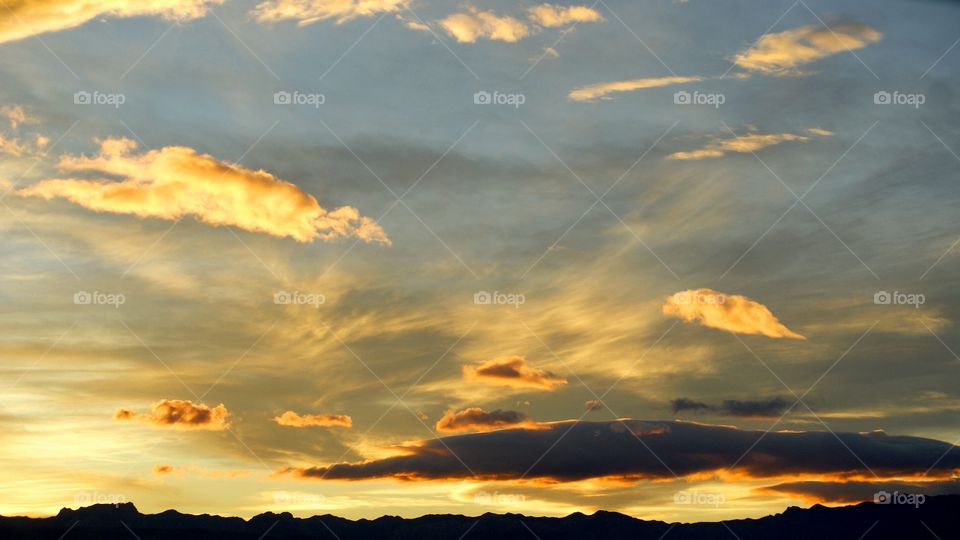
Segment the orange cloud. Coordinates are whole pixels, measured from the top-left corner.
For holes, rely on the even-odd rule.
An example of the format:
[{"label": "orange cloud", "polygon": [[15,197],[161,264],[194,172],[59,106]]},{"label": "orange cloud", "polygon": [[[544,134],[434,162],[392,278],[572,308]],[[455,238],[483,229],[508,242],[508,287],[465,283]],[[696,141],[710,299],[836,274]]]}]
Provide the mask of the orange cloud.
[{"label": "orange cloud", "polygon": [[330,415],[326,414],[318,415],[301,415],[293,411],[286,411],[281,415],[274,418],[274,421],[281,426],[296,427],[298,428],[319,426],[324,427],[343,427],[348,428],[352,427],[352,417],[345,415]]},{"label": "orange cloud", "polygon": [[513,356],[508,358],[495,359],[476,366],[464,366],[463,371],[464,377],[469,380],[505,385],[520,388],[532,388],[550,390],[567,383],[566,380],[548,371],[528,367],[525,358],[521,356]]},{"label": "orange cloud", "polygon": [[[728,152],[741,153],[749,153],[758,151],[768,147],[791,141],[810,141],[810,136],[788,133],[771,134],[753,133],[746,134],[723,139],[718,138],[713,140],[704,147],[691,151],[674,153],[667,156],[667,160],[697,160],[725,156]],[[831,136],[832,132],[817,128],[809,128],[806,133],[819,136]]]},{"label": "orange cloud", "polygon": [[141,16],[159,16],[169,20],[182,21],[203,17],[211,6],[222,4],[224,0],[15,0],[4,2],[0,14],[0,43],[15,41],[37,34],[53,32],[76,27],[96,18],[103,17],[123,18]]},{"label": "orange cloud", "polygon": [[670,77],[636,79],[601,83],[585,86],[575,89],[568,94],[568,99],[575,101],[585,102],[594,101],[598,99],[612,99],[607,96],[613,93],[627,92],[644,89],[703,81],[704,77],[694,76],[668,76]]},{"label": "orange cloud", "polygon": [[843,51],[860,49],[878,41],[882,38],[882,34],[866,25],[855,23],[845,23],[829,28],[813,25],[765,35],[753,46],[734,57],[735,64],[749,71],[770,75],[801,75],[799,67]]},{"label": "orange cloud", "polygon": [[120,182],[103,178],[90,180],[70,178],[45,180],[19,191],[19,195],[41,197],[45,199],[62,198],[94,211],[174,220],[188,215],[213,226],[225,225],[280,237],[289,237],[301,242],[354,236],[368,242],[391,243],[384,231],[371,219],[360,215],[356,208],[345,206],[329,211],[321,207],[315,198],[298,187],[262,170],[254,170],[222,161],[187,147],[172,146],[137,154],[135,142],[124,138],[102,140],[99,153],[96,157],[70,156],[62,157],[58,167],[65,171],[88,172],[121,178]]},{"label": "orange cloud", "polygon": [[228,428],[227,418],[229,413],[223,404],[212,407],[199,403],[195,404],[188,400],[165,400],[154,403],[149,414],[142,414],[126,409],[118,409],[113,417],[117,420],[138,420],[166,427],[220,431]]},{"label": "orange cloud", "polygon": [[767,307],[744,296],[724,294],[707,288],[694,290],[686,290],[667,297],[662,308],[663,315],[672,316],[688,322],[699,322],[702,326],[743,334],[762,335],[773,338],[807,339],[805,337],[792,331],[782,324]]},{"label": "orange cloud", "polygon": [[170,465],[164,464],[158,464],[153,467],[154,474],[162,475],[169,474],[174,472],[174,467]]},{"label": "orange cloud", "polygon": [[601,14],[590,7],[584,6],[574,6],[564,7],[546,3],[541,5],[528,8],[528,18],[534,23],[547,28],[552,28],[580,22],[598,22],[603,20]]},{"label": "orange cloud", "polygon": [[457,412],[447,411],[434,426],[438,432],[490,431],[508,427],[524,427],[533,428],[537,425],[529,416],[522,412],[498,409],[493,411],[487,411],[477,407],[470,407]]},{"label": "orange cloud", "polygon": [[296,20],[298,26],[304,26],[328,19],[336,19],[337,25],[361,17],[368,17],[383,13],[398,12],[408,7],[410,0],[270,0],[258,4],[251,12],[252,17],[259,22],[275,22],[285,20]]}]

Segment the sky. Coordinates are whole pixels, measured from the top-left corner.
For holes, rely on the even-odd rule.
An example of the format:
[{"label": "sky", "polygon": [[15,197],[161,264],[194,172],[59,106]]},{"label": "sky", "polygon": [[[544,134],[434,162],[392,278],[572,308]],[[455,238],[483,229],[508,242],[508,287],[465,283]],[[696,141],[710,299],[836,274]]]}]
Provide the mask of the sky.
[{"label": "sky", "polygon": [[0,33],[0,457],[1,514],[41,516],[98,502],[134,502],[140,510],[250,516],[267,511],[364,517],[507,512],[554,516],[609,509],[645,519],[693,521],[763,516],[796,505],[847,504],[889,493],[959,493],[960,332],[958,188],[960,37],[956,2],[927,0],[827,1],[600,0],[592,2],[381,0],[1,0]]}]

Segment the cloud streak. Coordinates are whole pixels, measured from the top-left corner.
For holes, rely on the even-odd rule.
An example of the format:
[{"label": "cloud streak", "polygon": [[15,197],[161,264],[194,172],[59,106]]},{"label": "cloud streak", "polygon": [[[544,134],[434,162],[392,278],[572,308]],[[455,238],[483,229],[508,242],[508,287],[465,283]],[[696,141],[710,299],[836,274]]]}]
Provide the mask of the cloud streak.
[{"label": "cloud streak", "polygon": [[356,237],[368,242],[389,244],[390,240],[378,224],[368,217],[361,216],[356,208],[345,206],[329,211],[321,207],[315,198],[294,185],[262,170],[254,170],[222,161],[187,147],[173,146],[136,154],[136,143],[128,139],[108,139],[101,142],[99,154],[94,157],[64,156],[58,165],[61,170],[122,178],[118,181],[101,178],[91,180],[74,178],[48,179],[18,191],[20,195],[49,199],[62,198],[94,211],[175,220],[189,215],[208,225],[237,227],[247,231],[291,238],[301,242]]},{"label": "cloud streak", "polygon": [[786,133],[750,133],[722,138],[718,137],[711,140],[706,146],[690,151],[683,151],[670,154],[664,159],[673,160],[697,160],[722,157],[729,153],[753,153],[786,142],[795,141],[804,142],[810,140],[810,135],[824,136],[831,136],[832,132],[817,128],[811,128],[806,131],[809,135]]},{"label": "cloud streak", "polygon": [[352,418],[347,415],[330,415],[332,414],[302,415],[292,411],[287,411],[273,419],[278,424],[282,426],[301,428],[306,427],[341,427],[348,428],[352,427]]},{"label": "cloud streak", "polygon": [[838,53],[864,48],[868,45],[879,41],[882,37],[881,33],[868,26],[857,23],[846,23],[827,28],[823,26],[811,25],[776,33],[768,34],[759,39],[755,45],[734,56],[734,64],[748,71],[773,76],[798,75],[803,74],[799,67]]},{"label": "cloud streak", "polygon": [[357,18],[374,16],[384,13],[398,12],[409,7],[410,0],[270,0],[258,4],[251,12],[251,16],[260,23],[269,23],[290,20],[296,20],[298,26],[306,26],[324,20],[335,19],[337,24],[342,24]]},{"label": "cloud streak", "polygon": [[704,77],[694,76],[671,76],[656,78],[645,78],[599,83],[585,86],[575,89],[568,94],[568,99],[580,102],[589,102],[601,99],[611,99],[610,94],[634,91],[644,89],[655,88],[702,81]]},{"label": "cloud streak", "polygon": [[447,411],[434,426],[438,432],[449,433],[471,431],[488,431],[510,427],[533,427],[537,424],[526,414],[518,411],[502,410],[487,411],[477,407],[473,407],[457,411]]},{"label": "cloud streak", "polygon": [[529,367],[524,356],[512,356],[504,358],[491,360],[476,366],[464,366],[463,371],[464,379],[492,384],[496,384],[520,388],[529,388],[545,390],[552,390],[559,386],[567,383],[566,379],[545,370]]},{"label": "cloud streak", "polygon": [[703,287],[702,289],[682,291],[667,297],[661,311],[665,315],[675,317],[689,323],[696,322],[706,327],[742,334],[763,335],[772,338],[786,338],[802,340],[806,338],[783,325],[766,306],[741,295],[729,295]]}]

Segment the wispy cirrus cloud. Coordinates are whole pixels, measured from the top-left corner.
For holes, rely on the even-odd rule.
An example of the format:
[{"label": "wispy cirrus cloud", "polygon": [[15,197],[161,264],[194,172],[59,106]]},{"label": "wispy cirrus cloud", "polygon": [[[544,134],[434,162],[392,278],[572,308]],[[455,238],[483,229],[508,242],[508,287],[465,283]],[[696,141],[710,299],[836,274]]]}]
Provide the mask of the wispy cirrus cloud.
[{"label": "wispy cirrus cloud", "polygon": [[[542,424],[535,429],[509,429],[419,441],[397,447],[398,455],[362,462],[303,468],[289,467],[280,471],[304,478],[335,480],[359,480],[381,478],[420,480],[467,478],[506,480],[521,478],[566,482],[597,478],[670,479],[728,471],[736,463],[736,475],[757,478],[821,478],[825,476],[898,478],[907,475],[919,476],[929,470],[930,478],[947,478],[960,464],[960,448],[942,441],[910,436],[893,436],[880,432],[861,433],[816,431],[769,432],[677,421],[646,421],[628,419],[604,422],[566,421]],[[637,452],[639,437],[649,451]]]},{"label": "wispy cirrus cloud", "polygon": [[801,75],[800,67],[838,53],[864,48],[868,45],[879,41],[883,36],[880,32],[864,24],[851,22],[836,25],[829,28],[821,25],[811,25],[776,33],[767,34],[758,40],[756,44],[735,56],[734,63],[741,68],[751,72],[774,76]]},{"label": "wispy cirrus cloud", "polygon": [[751,153],[786,142],[796,141],[803,142],[811,140],[810,135],[823,136],[829,136],[833,134],[829,131],[817,128],[811,128],[806,131],[808,135],[789,133],[757,133],[753,132],[745,134],[726,137],[716,137],[703,147],[690,151],[676,152],[668,155],[665,159],[672,160],[696,160],[721,157],[729,153]]},{"label": "wispy cirrus cloud", "polygon": [[335,19],[337,24],[341,24],[357,18],[374,16],[384,13],[398,12],[407,8],[411,0],[269,0],[259,3],[251,12],[251,16],[256,20],[263,23],[290,20],[297,21],[297,26],[304,26],[328,19]]},{"label": "wispy cirrus cloud", "polygon": [[317,414],[308,414],[302,415],[293,411],[286,411],[273,419],[276,423],[282,426],[302,428],[305,427],[343,427],[348,428],[352,427],[352,418],[347,415]]},{"label": "wispy cirrus cloud", "polygon": [[499,410],[489,411],[476,407],[472,407],[457,411],[447,411],[438,421],[435,426],[437,431],[446,433],[472,431],[480,432],[513,427],[532,427],[537,424],[526,414],[522,412],[509,410]]},{"label": "wispy cirrus cloud", "polygon": [[741,334],[762,335],[773,338],[786,338],[802,340],[807,339],[783,325],[766,306],[741,295],[730,295],[706,288],[682,291],[666,297],[662,310],[664,315],[675,317],[687,322],[697,322],[703,326]]},{"label": "wispy cirrus cloud", "polygon": [[117,177],[122,180],[63,178],[43,180],[17,192],[21,195],[49,199],[62,198],[94,211],[174,220],[188,215],[213,226],[235,226],[248,231],[290,238],[303,242],[350,237],[390,245],[390,240],[378,224],[349,205],[329,211],[320,206],[316,199],[295,185],[262,170],[254,170],[220,160],[187,147],[172,146],[137,154],[135,141],[121,138],[101,141],[99,154],[93,157],[63,156],[58,165],[60,170]]},{"label": "wispy cirrus cloud", "polygon": [[547,390],[552,390],[559,386],[567,383],[566,379],[548,371],[528,366],[526,360],[522,355],[491,360],[475,366],[465,366],[462,371],[466,379],[475,381],[521,388],[529,388]]},{"label": "wispy cirrus cloud", "polygon": [[219,431],[229,428],[227,420],[229,413],[223,404],[211,407],[201,403],[194,403],[188,400],[164,399],[153,404],[149,413],[138,413],[132,410],[120,408],[115,412],[114,418],[121,421],[136,420],[147,422],[163,427]]},{"label": "wispy cirrus cloud", "polygon": [[668,77],[634,79],[619,81],[614,81],[594,84],[585,86],[575,89],[568,94],[568,98],[573,101],[586,102],[602,99],[610,99],[611,94],[634,91],[643,89],[663,87],[673,85],[702,81],[705,77],[693,76],[670,76]]},{"label": "wispy cirrus cloud", "polygon": [[222,4],[225,0],[14,0],[4,2],[0,11],[0,43],[15,41],[38,34],[63,30],[79,26],[96,18],[124,18],[142,16],[159,16],[169,20],[184,21],[203,17],[211,7]]},{"label": "wispy cirrus cloud", "polygon": [[530,7],[527,11],[529,20],[535,24],[547,28],[552,28],[569,25],[574,23],[589,22],[598,22],[603,20],[602,15],[596,10],[591,7],[582,5],[576,6],[558,6],[548,3]]}]

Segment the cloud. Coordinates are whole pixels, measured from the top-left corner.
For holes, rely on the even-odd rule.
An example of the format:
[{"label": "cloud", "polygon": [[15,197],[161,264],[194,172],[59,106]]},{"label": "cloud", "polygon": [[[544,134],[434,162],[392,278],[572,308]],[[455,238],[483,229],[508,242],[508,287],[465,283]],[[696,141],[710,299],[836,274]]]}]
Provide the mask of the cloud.
[{"label": "cloud", "polygon": [[[669,160],[697,160],[725,156],[728,152],[741,153],[751,153],[789,141],[807,141],[811,138],[805,135],[786,133],[775,133],[771,134],[755,133],[744,134],[726,138],[715,138],[702,148],[686,152],[676,152],[665,157]],[[822,136],[831,136],[832,132],[816,128],[809,128],[807,134]]]},{"label": "cloud", "polygon": [[525,22],[510,16],[500,16],[491,11],[482,11],[474,7],[470,7],[467,13],[454,13],[439,21],[439,25],[452,37],[460,43],[475,43],[479,38],[514,43],[530,35],[531,29]]},{"label": "cloud", "polygon": [[566,380],[548,371],[528,367],[525,358],[520,355],[488,361],[477,366],[464,366],[463,371],[464,377],[469,380],[505,385],[520,388],[532,388],[550,390],[567,383]]},{"label": "cloud", "polygon": [[166,464],[158,464],[153,467],[154,473],[160,475],[170,474],[174,472],[174,467],[170,465]]},{"label": "cloud", "polygon": [[646,479],[667,479],[728,472],[755,478],[844,476],[842,477],[919,475],[932,466],[930,478],[947,477],[960,466],[960,448],[938,440],[906,436],[889,436],[881,432],[861,433],[814,431],[769,432],[676,421],[656,422],[629,420],[603,422],[569,421],[540,424],[537,429],[507,429],[482,433],[449,436],[398,446],[399,455],[357,463],[339,463],[323,467],[287,468],[280,471],[306,478],[324,478],[330,480],[354,480],[384,478],[416,480],[470,478],[500,480],[524,478],[566,482],[593,478]]},{"label": "cloud", "polygon": [[409,7],[410,0],[270,0],[258,4],[251,12],[252,17],[259,22],[276,22],[286,20],[296,20],[298,26],[304,26],[328,19],[335,19],[338,25],[360,17],[369,17],[384,13],[398,12]]},{"label": "cloud", "polygon": [[584,404],[587,410],[592,412],[602,410],[605,408],[604,404],[598,400],[587,400]]},{"label": "cloud", "polygon": [[188,400],[168,400],[164,399],[153,404],[149,414],[142,414],[126,409],[117,409],[114,416],[115,420],[137,420],[155,424],[159,426],[189,429],[197,429],[217,431],[227,429],[230,425],[226,422],[229,413],[223,404],[212,407],[199,403],[195,404]]},{"label": "cloud", "polygon": [[749,418],[766,418],[782,416],[792,403],[781,397],[772,397],[756,400],[724,400],[721,405],[715,406],[686,398],[678,398],[671,401],[671,406],[674,412],[690,411],[701,412],[713,412],[729,416]]},{"label": "cloud", "polygon": [[224,0],[16,0],[5,2],[0,13],[0,43],[15,41],[37,34],[53,32],[76,27],[96,18],[106,17],[121,18],[141,16],[159,16],[172,21],[184,21],[203,17],[212,6],[222,4]]},{"label": "cloud", "polygon": [[613,93],[626,92],[644,89],[703,81],[704,77],[694,76],[668,76],[670,77],[636,79],[601,83],[585,86],[575,89],[568,94],[568,99],[575,101],[585,102],[594,101],[598,99],[612,99],[606,96]]},{"label": "cloud", "polygon": [[[30,138],[25,138],[13,134],[0,132],[0,153],[8,154],[16,157],[39,152],[49,143],[49,139],[43,135],[35,134]],[[29,124],[35,124],[39,122],[38,118],[28,114],[22,106],[16,105],[5,105],[0,107],[0,122],[5,122],[11,131],[16,130],[22,125]]]},{"label": "cloud", "polygon": [[810,481],[790,482],[759,488],[760,493],[786,494],[815,502],[828,503],[852,503],[864,501],[873,501],[879,492],[911,494],[937,495],[960,494],[960,483],[953,479],[948,481],[933,481],[907,482],[903,481],[883,482],[871,481],[827,482]]},{"label": "cloud", "polygon": [[[470,6],[466,12],[454,13],[436,22],[443,30],[460,43],[475,43],[479,38],[514,43],[536,33],[545,28],[555,28],[583,22],[596,22],[604,20],[599,12],[587,6],[570,6],[566,7],[546,3],[527,8],[527,16],[526,20],[506,15],[499,15],[492,11],[486,11]],[[421,24],[407,24],[412,28],[420,30],[427,29]]]},{"label": "cloud", "polygon": [[705,288],[683,291],[667,297],[661,313],[689,322],[698,322],[703,326],[742,334],[761,335],[773,338],[807,339],[805,337],[790,330],[777,319],[766,306],[741,295],[730,295]]},{"label": "cloud", "polygon": [[345,415],[331,415],[327,414],[315,415],[301,415],[293,411],[286,411],[281,415],[274,418],[274,421],[281,426],[296,427],[298,428],[319,426],[324,427],[344,427],[348,428],[352,427],[352,417]]},{"label": "cloud", "polygon": [[45,180],[19,191],[20,195],[47,199],[62,198],[94,211],[175,220],[190,215],[202,222],[216,226],[235,226],[245,230],[308,242],[318,239],[326,240],[354,236],[368,242],[391,243],[384,231],[371,219],[360,215],[356,208],[345,206],[329,211],[321,207],[315,198],[298,187],[267,172],[225,162],[187,147],[175,146],[135,154],[136,143],[128,139],[108,139],[101,142],[99,154],[95,157],[71,156],[62,157],[58,167],[65,171],[101,174],[122,179],[117,181],[100,178],[90,180],[71,178]]},{"label": "cloud", "polygon": [[857,23],[842,23],[829,29],[823,26],[812,25],[765,35],[753,46],[735,56],[734,63],[745,70],[762,74],[778,76],[802,74],[800,67],[840,52],[856,50],[879,41],[882,37],[881,33],[865,25]]},{"label": "cloud", "polygon": [[34,124],[38,122],[37,118],[30,115],[24,110],[22,106],[16,105],[12,106],[6,105],[4,106],[0,106],[0,117],[9,124],[10,129],[16,129],[21,124]]},{"label": "cloud", "polygon": [[536,425],[528,415],[519,411],[502,410],[486,411],[480,408],[472,407],[455,412],[451,411],[446,412],[436,424],[436,431],[441,432],[488,431],[510,427],[526,426],[531,427]]},{"label": "cloud", "polygon": [[528,8],[528,19],[535,24],[548,28],[553,28],[575,23],[586,22],[598,22],[604,20],[599,12],[587,6],[574,6],[564,7],[546,3]]}]

